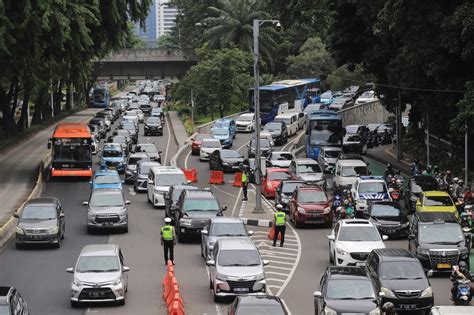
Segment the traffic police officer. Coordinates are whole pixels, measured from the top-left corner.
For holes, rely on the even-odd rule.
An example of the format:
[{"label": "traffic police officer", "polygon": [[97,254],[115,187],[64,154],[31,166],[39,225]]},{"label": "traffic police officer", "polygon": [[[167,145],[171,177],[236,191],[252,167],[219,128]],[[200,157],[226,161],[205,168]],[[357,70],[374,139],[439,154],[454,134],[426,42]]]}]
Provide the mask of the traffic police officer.
[{"label": "traffic police officer", "polygon": [[280,248],[281,247],[283,247],[285,237],[286,225],[286,213],[282,211],[282,206],[278,204],[277,208],[277,212],[274,213],[274,223],[275,231],[273,241],[273,246],[275,247],[278,239],[278,235],[281,234]]},{"label": "traffic police officer", "polygon": [[[176,243],[176,238],[174,226],[171,225],[172,220],[168,217],[164,219],[165,223],[165,225],[161,227],[161,245],[163,246],[164,250],[164,257],[165,263],[166,265],[168,261],[168,257],[172,262],[174,266],[174,246]],[[169,257],[168,255],[169,252]]]},{"label": "traffic police officer", "polygon": [[249,180],[248,171],[248,166],[244,166],[242,174],[242,181],[243,195],[243,199],[244,201],[248,200],[247,191],[248,193],[248,184]]}]

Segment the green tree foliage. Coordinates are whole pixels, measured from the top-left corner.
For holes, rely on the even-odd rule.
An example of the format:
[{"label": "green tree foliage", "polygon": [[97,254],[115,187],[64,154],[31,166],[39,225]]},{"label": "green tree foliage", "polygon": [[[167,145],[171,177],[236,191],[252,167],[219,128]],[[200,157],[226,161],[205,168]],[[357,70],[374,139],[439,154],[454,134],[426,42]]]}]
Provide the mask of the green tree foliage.
[{"label": "green tree foliage", "polygon": [[247,104],[247,92],[252,83],[252,79],[249,74],[252,59],[250,53],[244,52],[237,48],[224,48],[224,49],[212,51],[202,50],[200,53],[201,61],[190,69],[187,73],[184,79],[173,86],[171,93],[176,100],[190,104],[192,89],[195,102],[196,110],[198,114],[208,115],[209,114],[214,115],[214,112],[219,112],[220,117],[224,117],[225,113],[233,109],[239,109],[243,107]]},{"label": "green tree foliage", "polygon": [[375,79],[371,75],[364,73],[364,70],[361,64],[357,64],[352,68],[355,68],[351,71],[350,66],[346,64],[339,67],[329,74],[326,81],[328,88],[334,91],[341,91],[351,85],[363,86],[366,82],[371,82]]},{"label": "green tree foliage", "polygon": [[333,59],[320,38],[318,37],[314,37],[308,39],[302,46],[298,55],[288,57],[288,68],[287,72],[290,77],[298,78],[311,77],[318,77],[324,82],[326,78],[335,68],[335,64]]}]

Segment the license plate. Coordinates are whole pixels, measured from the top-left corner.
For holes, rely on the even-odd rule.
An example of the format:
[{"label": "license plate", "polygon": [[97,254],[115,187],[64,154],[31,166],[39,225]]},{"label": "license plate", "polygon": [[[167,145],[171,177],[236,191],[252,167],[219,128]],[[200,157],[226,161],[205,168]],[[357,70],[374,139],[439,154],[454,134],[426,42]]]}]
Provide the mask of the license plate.
[{"label": "license plate", "polygon": [[108,168],[111,170],[115,170],[117,168],[114,166],[109,166]]},{"label": "license plate", "polygon": [[31,238],[36,240],[42,238],[38,235],[32,235]]},{"label": "license plate", "polygon": [[247,288],[236,288],[235,287],[234,292],[239,293],[245,293],[249,292],[249,289]]},{"label": "license plate", "polygon": [[101,297],[105,296],[104,292],[90,292],[90,296],[93,297]]},{"label": "license plate", "polygon": [[438,263],[437,266],[438,269],[449,269],[451,268],[451,264],[447,263]]},{"label": "license plate", "polygon": [[390,229],[386,230],[385,229],[385,233],[389,234],[393,234],[397,231]]},{"label": "license plate", "polygon": [[416,308],[416,304],[400,304],[400,309],[408,310],[413,309],[414,309]]},{"label": "license plate", "polygon": [[103,222],[102,225],[105,226],[111,226],[112,224],[112,222]]}]

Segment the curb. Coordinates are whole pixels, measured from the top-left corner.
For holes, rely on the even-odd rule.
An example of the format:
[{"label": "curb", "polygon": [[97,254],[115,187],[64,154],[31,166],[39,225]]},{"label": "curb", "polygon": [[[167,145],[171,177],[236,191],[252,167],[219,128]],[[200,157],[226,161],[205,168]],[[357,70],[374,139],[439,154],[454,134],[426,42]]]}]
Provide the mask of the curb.
[{"label": "curb", "polygon": [[48,165],[50,164],[51,160],[51,153],[47,153],[42,159],[40,163],[39,168],[37,179],[33,189],[29,195],[26,199],[17,209],[13,211],[13,214],[1,228],[0,226],[0,249],[7,244],[13,236],[17,225],[17,219],[13,215],[14,214],[18,214],[23,208],[28,201],[35,197],[39,195],[43,185],[44,175],[44,171],[48,169]]}]

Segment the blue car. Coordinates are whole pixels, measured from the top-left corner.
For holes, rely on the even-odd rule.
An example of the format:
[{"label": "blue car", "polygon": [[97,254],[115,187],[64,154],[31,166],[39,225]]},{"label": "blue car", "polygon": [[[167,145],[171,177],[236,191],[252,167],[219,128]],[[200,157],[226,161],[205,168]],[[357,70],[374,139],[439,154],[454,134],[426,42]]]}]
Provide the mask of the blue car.
[{"label": "blue car", "polygon": [[126,162],[126,155],[124,149],[120,143],[106,143],[103,148],[100,154],[100,165],[102,169],[115,170],[122,174],[125,170]]},{"label": "blue car", "polygon": [[329,91],[325,91],[322,95],[321,93],[320,99],[321,103],[325,104],[326,105],[330,105],[333,101],[335,97],[335,95],[333,95],[332,91],[328,90]]},{"label": "blue car", "polygon": [[92,189],[122,189],[122,181],[117,171],[115,170],[111,170],[106,169],[102,170],[96,171],[91,182]]},{"label": "blue car", "polygon": [[235,139],[237,131],[237,128],[236,123],[234,119],[221,119],[214,122],[212,129],[215,128],[225,128],[225,127],[229,128],[229,130],[233,138]]},{"label": "blue car", "polygon": [[230,128],[226,127],[213,127],[211,131],[212,136],[214,139],[218,139],[220,141],[223,148],[229,148],[232,146],[233,142],[233,137],[231,133]]}]

